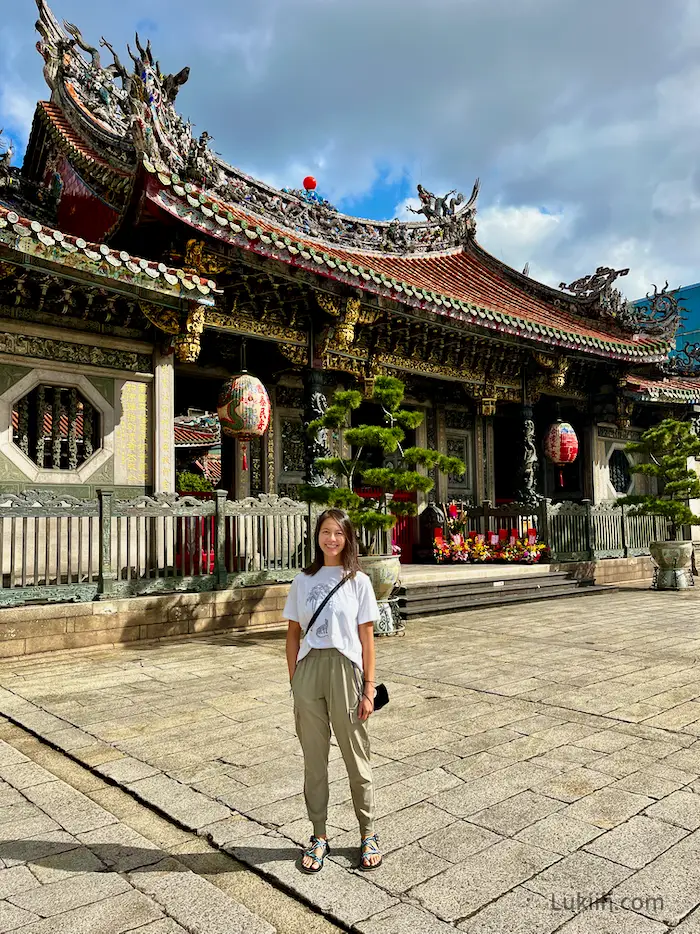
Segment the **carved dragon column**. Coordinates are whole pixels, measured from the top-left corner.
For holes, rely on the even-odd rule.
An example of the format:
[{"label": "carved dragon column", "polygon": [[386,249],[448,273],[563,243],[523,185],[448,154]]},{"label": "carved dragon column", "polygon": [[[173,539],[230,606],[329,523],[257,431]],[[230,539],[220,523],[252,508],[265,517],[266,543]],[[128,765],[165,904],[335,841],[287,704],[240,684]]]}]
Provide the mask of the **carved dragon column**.
[{"label": "carved dragon column", "polygon": [[[522,504],[533,509],[537,508],[541,498],[537,491],[537,478],[539,467],[533,407],[532,389],[530,383],[532,376],[533,365],[532,361],[524,363],[522,375],[522,407],[521,412],[523,429],[522,454],[522,459],[520,467],[520,480],[519,499]],[[536,391],[536,398],[540,395]]]},{"label": "carved dragon column", "polygon": [[309,366],[304,373],[304,407],[303,424],[305,435],[304,459],[305,463],[306,481],[310,486],[325,486],[329,482],[325,474],[315,466],[315,460],[320,457],[329,457],[330,453],[327,443],[326,431],[317,432],[314,437],[309,437],[307,430],[310,423],[324,414],[327,407],[327,400],[323,390],[323,371]]},{"label": "carved dragon column", "polygon": [[537,491],[537,477],[539,465],[536,442],[535,427],[532,405],[526,402],[522,407],[523,431],[523,437],[522,460],[520,469],[521,475],[521,481],[519,498],[521,503],[533,509],[538,506],[540,497]]}]

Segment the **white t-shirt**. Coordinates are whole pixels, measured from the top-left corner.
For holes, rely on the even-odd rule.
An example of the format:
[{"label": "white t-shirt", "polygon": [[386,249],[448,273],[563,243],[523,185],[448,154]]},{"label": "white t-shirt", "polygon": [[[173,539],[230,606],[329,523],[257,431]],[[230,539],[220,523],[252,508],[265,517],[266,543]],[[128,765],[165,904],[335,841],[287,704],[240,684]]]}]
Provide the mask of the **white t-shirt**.
[{"label": "white t-shirt", "polygon": [[[358,571],[355,577],[345,582],[326,603],[309,634],[303,637],[297,658],[297,662],[306,656],[311,649],[335,648],[362,669],[362,649],[358,629],[359,625],[375,621],[381,618],[369,576]],[[299,574],[293,580],[283,612],[283,618],[298,622],[304,632],[307,628],[313,614],[323,599],[346,573],[342,567],[324,566],[315,575]]]}]

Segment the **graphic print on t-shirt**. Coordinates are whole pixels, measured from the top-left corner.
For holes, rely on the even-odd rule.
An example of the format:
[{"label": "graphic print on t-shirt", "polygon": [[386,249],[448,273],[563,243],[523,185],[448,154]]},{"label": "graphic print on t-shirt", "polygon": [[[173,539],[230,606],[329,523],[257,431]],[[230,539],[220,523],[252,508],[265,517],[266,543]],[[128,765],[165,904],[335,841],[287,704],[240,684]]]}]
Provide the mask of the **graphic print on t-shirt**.
[{"label": "graphic print on t-shirt", "polygon": [[[316,608],[326,596],[337,584],[333,582],[320,583],[312,587],[307,597],[306,603],[312,608],[312,614]],[[315,625],[315,631],[317,636],[324,637],[328,635],[329,617],[334,609],[334,602],[337,596],[334,594],[327,602],[322,612],[324,618],[322,623]]]}]

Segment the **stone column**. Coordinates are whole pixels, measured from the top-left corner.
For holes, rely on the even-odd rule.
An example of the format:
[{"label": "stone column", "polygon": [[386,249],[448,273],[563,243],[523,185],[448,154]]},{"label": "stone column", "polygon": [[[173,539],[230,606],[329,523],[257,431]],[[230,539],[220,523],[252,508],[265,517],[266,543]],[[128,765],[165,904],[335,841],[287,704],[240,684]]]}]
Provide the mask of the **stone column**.
[{"label": "stone column", "polygon": [[523,450],[521,468],[521,483],[519,499],[521,503],[531,508],[536,508],[540,499],[537,489],[537,475],[539,467],[532,405],[526,404],[522,406],[523,430]]},{"label": "stone column", "polygon": [[327,408],[327,400],[323,390],[323,371],[309,367],[304,371],[304,404],[303,425],[305,433],[305,461],[306,483],[312,486],[323,486],[328,485],[329,481],[323,471],[319,471],[315,466],[315,458],[331,456],[328,446],[327,431],[317,432],[315,438],[310,438],[306,432],[307,428],[311,421],[322,416]]},{"label": "stone column", "polygon": [[175,491],[174,409],[174,358],[172,354],[166,356],[156,352],[155,361],[154,398],[154,459],[154,493],[170,493]]}]

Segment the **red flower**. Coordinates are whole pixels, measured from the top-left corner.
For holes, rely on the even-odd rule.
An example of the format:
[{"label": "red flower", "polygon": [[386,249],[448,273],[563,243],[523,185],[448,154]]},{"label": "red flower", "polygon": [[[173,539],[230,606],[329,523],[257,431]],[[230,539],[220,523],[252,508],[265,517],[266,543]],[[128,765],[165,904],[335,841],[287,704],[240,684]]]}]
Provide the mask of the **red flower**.
[{"label": "red flower", "polygon": [[458,510],[456,504],[451,503],[448,508],[448,514],[451,519],[455,519],[458,514]]}]

